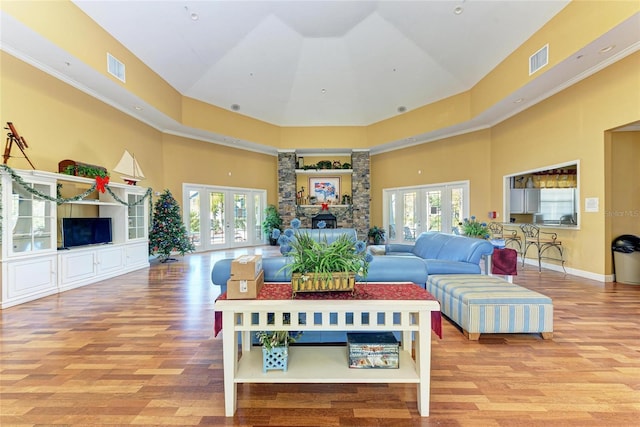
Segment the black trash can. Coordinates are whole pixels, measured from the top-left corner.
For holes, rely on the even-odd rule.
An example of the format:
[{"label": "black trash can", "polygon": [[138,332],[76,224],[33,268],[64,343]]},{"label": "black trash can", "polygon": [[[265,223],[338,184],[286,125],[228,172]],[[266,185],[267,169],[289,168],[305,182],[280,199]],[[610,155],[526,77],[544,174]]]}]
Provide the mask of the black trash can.
[{"label": "black trash can", "polygon": [[627,284],[640,285],[640,237],[632,235],[622,235],[613,240],[612,249],[614,257],[614,266],[616,282]]}]

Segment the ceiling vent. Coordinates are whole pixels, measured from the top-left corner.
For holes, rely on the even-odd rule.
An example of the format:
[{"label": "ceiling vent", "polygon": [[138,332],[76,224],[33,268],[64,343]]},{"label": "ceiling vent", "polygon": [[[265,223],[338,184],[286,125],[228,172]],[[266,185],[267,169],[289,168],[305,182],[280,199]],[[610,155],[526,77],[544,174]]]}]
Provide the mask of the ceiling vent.
[{"label": "ceiling vent", "polygon": [[542,48],[531,56],[530,55],[529,62],[529,75],[532,75],[540,69],[548,64],[548,51],[549,45],[547,44]]},{"label": "ceiling vent", "polygon": [[124,83],[126,82],[125,77],[125,65],[109,53],[107,53],[107,69],[109,73]]}]

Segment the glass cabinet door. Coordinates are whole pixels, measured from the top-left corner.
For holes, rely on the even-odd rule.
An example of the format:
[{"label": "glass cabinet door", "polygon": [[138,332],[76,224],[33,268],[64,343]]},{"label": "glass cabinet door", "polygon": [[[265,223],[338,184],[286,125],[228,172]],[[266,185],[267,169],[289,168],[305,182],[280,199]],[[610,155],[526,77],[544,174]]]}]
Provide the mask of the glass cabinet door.
[{"label": "glass cabinet door", "polygon": [[[128,194],[127,201],[129,205],[128,210],[128,238],[129,240],[133,239],[146,238],[145,219],[145,209],[144,202],[141,202],[144,196],[133,194]],[[139,203],[134,205],[135,202]]]},{"label": "glass cabinet door", "polygon": [[[55,220],[53,202],[41,199],[20,184],[13,181],[12,185],[10,222],[12,243],[11,252],[15,254],[51,249],[55,248],[54,222]],[[53,184],[25,183],[28,187],[38,193],[53,196]]]}]

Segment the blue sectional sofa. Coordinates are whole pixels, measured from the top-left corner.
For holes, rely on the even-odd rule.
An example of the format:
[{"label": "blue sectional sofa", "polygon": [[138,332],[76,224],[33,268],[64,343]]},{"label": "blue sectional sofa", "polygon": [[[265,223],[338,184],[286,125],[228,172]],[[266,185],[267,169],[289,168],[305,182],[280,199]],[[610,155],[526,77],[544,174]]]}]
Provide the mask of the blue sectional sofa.
[{"label": "blue sectional sofa", "polygon": [[481,274],[480,262],[484,259],[487,263],[487,271],[494,248],[492,244],[486,240],[436,232],[424,232],[419,235],[414,244],[386,244],[385,249],[385,256],[401,257],[402,256],[417,257],[423,260],[426,265],[427,275],[442,274]]},{"label": "blue sectional sofa", "polygon": [[318,241],[327,239],[326,240],[329,245],[334,242],[340,235],[344,234],[348,234],[355,241],[359,240],[358,239],[356,230],[352,228],[330,228],[318,229],[300,228],[295,231],[298,233],[306,233],[313,238]]},{"label": "blue sectional sofa", "polygon": [[[413,282],[424,287],[429,274],[477,274],[481,272],[480,263],[484,257],[488,258],[493,252],[492,244],[484,240],[433,232],[425,232],[418,237],[414,245],[400,244],[388,244],[385,248],[385,255],[374,256],[369,268],[366,280],[370,282]],[[289,282],[291,278],[291,271],[282,268],[287,264],[287,257],[281,256],[263,258],[264,282]],[[214,264],[211,274],[211,279],[214,284],[221,287],[221,292],[226,292],[227,281],[230,277],[230,271],[232,259],[223,259]],[[356,234],[355,229],[325,229],[326,238],[335,240],[341,231]],[[304,230],[300,231],[309,231],[313,237],[318,230]],[[365,278],[357,277],[361,282]]]},{"label": "blue sectional sofa", "polygon": [[[490,256],[494,250],[492,244],[483,240],[439,233],[428,232],[420,235],[414,245],[390,244],[385,247],[385,255],[374,256],[370,264],[366,282],[413,282],[425,288],[429,274],[479,274],[481,269],[479,264],[484,256]],[[263,257],[264,282],[291,282],[291,271],[283,268],[287,263],[288,258],[284,256]],[[212,269],[211,276],[212,284],[220,286],[222,294],[226,291],[233,259],[224,259],[216,262]],[[323,342],[346,342],[346,332],[319,332],[313,331],[304,333],[299,341],[304,343]],[[356,233],[354,229],[325,229],[319,234],[317,229],[310,230],[300,229],[300,232],[308,231],[313,237],[317,232],[319,236],[325,235],[330,243],[342,232],[353,233],[355,239]],[[357,277],[357,281],[364,281],[363,277]]]}]

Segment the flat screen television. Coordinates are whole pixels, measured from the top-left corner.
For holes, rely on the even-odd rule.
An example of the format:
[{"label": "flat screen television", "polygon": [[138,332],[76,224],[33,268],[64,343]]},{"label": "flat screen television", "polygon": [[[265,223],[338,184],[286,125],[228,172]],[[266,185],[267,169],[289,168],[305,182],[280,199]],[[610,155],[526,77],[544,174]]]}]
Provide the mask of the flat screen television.
[{"label": "flat screen television", "polygon": [[80,246],[112,243],[112,227],[111,218],[62,218],[62,233],[63,247],[68,248]]}]

